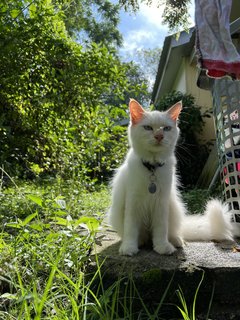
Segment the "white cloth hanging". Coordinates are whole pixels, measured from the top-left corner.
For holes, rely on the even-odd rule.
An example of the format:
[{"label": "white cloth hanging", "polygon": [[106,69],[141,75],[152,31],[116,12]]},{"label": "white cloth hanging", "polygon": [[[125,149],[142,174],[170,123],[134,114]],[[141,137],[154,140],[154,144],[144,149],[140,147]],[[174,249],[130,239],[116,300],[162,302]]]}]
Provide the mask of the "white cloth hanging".
[{"label": "white cloth hanging", "polygon": [[232,4],[232,0],[195,0],[195,12],[196,34],[196,48],[199,67],[206,70],[209,77],[218,78],[225,76],[229,76],[234,79],[240,79],[240,57],[231,39],[229,18]]}]

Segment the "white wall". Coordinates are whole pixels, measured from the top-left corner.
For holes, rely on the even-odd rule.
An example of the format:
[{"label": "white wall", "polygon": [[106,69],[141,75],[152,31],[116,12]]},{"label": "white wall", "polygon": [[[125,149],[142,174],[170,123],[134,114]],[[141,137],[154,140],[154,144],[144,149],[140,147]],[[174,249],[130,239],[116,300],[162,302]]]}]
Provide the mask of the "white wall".
[{"label": "white wall", "polygon": [[185,63],[186,65],[186,61],[185,57],[182,61],[181,65],[176,76],[176,79],[173,86],[173,90],[179,91],[183,93],[186,93],[187,88],[186,77],[186,70]]},{"label": "white wall", "polygon": [[[181,65],[176,75],[176,79],[173,86],[173,90],[180,91],[183,93],[185,93],[193,95],[195,99],[197,105],[201,107],[202,114],[208,111],[212,111],[212,96],[210,91],[204,90],[197,87],[197,75],[198,77],[196,62],[190,62],[190,58],[183,58]],[[199,143],[206,143],[207,141],[214,140],[215,138],[214,120],[212,116],[211,118],[204,118],[205,124],[201,135],[199,135]]]}]

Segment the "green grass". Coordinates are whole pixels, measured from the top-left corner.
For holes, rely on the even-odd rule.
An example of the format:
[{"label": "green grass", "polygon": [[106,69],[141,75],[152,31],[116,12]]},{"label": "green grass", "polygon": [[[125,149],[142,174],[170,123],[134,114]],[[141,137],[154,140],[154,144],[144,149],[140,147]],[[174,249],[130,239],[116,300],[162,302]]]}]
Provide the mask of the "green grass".
[{"label": "green grass", "polygon": [[218,186],[214,189],[210,191],[206,189],[194,189],[183,192],[182,193],[183,200],[186,204],[188,209],[189,214],[202,213],[204,211],[207,201],[212,198],[221,198],[221,190],[219,186]]},{"label": "green grass", "polygon": [[73,181],[62,182],[58,181],[42,181],[38,183],[16,183],[12,180],[12,187],[0,188],[0,217],[1,221],[0,244],[0,287],[1,291],[0,302],[0,319],[81,319],[85,309],[85,298],[89,288],[85,282],[84,271],[92,249],[95,237],[95,233],[109,205],[109,191],[103,187],[100,192],[89,193],[82,189],[80,183]]},{"label": "green grass", "polygon": [[[21,319],[26,320],[54,319],[58,320],[99,319],[107,320],[122,319],[161,319],[160,314],[165,295],[160,300],[154,311],[150,311],[138,291],[132,279],[120,279],[105,289],[101,272],[101,265],[99,265],[95,274],[90,277],[85,275],[85,272],[94,243],[97,230],[110,203],[109,190],[103,186],[94,192],[87,192],[78,181],[44,180],[32,183],[12,181],[12,185],[7,188],[0,187],[0,218],[1,222],[0,241],[0,319],[5,320]],[[132,307],[137,298],[141,311],[136,314]]]}]

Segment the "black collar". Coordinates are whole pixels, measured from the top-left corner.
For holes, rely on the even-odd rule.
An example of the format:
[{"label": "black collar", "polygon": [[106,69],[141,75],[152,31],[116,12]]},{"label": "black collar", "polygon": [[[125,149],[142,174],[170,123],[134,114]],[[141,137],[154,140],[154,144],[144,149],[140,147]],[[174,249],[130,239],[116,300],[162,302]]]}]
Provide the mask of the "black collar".
[{"label": "black collar", "polygon": [[157,162],[153,164],[152,164],[149,162],[142,160],[142,163],[148,170],[153,172],[154,171],[158,168],[163,166],[165,163],[163,162]]}]

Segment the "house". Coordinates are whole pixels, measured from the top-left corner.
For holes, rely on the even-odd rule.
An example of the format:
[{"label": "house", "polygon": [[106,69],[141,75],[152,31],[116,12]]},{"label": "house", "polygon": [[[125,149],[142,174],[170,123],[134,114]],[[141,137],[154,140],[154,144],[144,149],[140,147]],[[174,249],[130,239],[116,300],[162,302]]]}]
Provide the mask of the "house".
[{"label": "house", "polygon": [[[197,105],[201,107],[201,112],[212,111],[213,109],[213,96],[212,89],[214,84],[214,80],[207,77],[204,72],[200,71],[197,66],[197,61],[195,51],[195,28],[193,27],[188,32],[184,31],[180,33],[178,40],[175,35],[166,36],[164,43],[159,63],[158,70],[152,94],[152,103],[156,105],[162,96],[174,90],[194,96]],[[216,178],[219,174],[218,169],[218,156],[216,142],[211,151],[201,175],[198,180],[198,187],[211,187]],[[240,43],[240,0],[233,0],[230,29],[233,42],[238,47]],[[205,118],[205,124],[203,132],[198,138],[200,143],[205,143],[211,140],[216,140],[215,124],[214,117],[212,116],[209,118]]]}]

